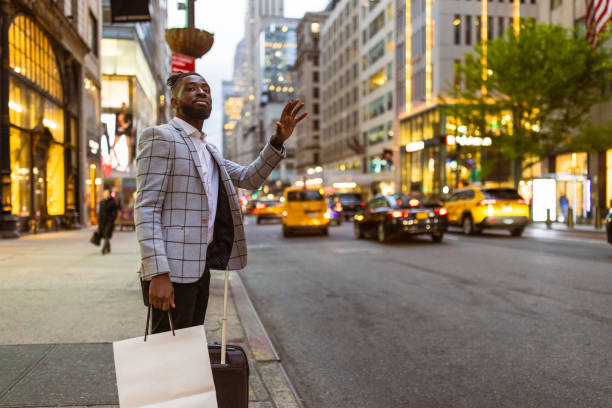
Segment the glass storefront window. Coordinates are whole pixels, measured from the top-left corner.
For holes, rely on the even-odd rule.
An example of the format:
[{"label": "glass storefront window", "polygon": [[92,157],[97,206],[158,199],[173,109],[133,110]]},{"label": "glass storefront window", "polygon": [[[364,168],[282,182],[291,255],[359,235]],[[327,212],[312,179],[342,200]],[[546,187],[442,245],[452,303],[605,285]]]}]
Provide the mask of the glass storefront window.
[{"label": "glass storefront window", "polygon": [[53,144],[49,150],[49,158],[47,164],[46,176],[47,208],[48,215],[59,215],[64,214],[65,209],[64,190],[65,183],[64,170],[64,149],[62,145]]},{"label": "glass storefront window", "polygon": [[9,84],[9,107],[12,213],[22,217],[54,215],[62,215],[65,211],[65,149],[64,111],[61,106],[63,99],[62,81],[57,59],[50,41],[39,27],[26,16],[18,16],[9,29],[9,64],[12,69]]},{"label": "glass storefront window", "polygon": [[18,130],[14,128],[10,128],[10,151],[11,173],[11,194],[12,214],[19,216],[29,216],[31,208],[31,180],[30,143],[29,134]]},{"label": "glass storefront window", "polygon": [[586,175],[588,171],[588,157],[587,153],[570,153],[557,156],[555,163],[555,172],[557,173],[577,175]]},{"label": "glass storefront window", "polygon": [[58,100],[62,100],[63,96],[61,78],[55,54],[49,40],[36,24],[32,20],[25,16],[18,16],[13,22],[9,29],[9,65],[15,73],[25,77],[34,83],[38,85],[52,96]]}]

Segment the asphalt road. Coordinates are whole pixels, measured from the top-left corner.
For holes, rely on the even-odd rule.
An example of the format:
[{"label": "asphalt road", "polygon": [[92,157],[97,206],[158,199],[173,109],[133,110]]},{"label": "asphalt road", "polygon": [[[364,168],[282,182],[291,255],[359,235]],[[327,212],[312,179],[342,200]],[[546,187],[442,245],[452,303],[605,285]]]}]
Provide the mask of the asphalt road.
[{"label": "asphalt road", "polygon": [[448,234],[442,244],[435,244],[425,237],[383,245],[373,240],[355,240],[351,223],[330,230],[330,237],[312,236],[283,239],[279,225],[256,225],[251,221],[247,228],[249,260],[247,269],[241,273],[255,306],[278,351],[291,380],[308,408],[406,407],[612,407],[612,247],[603,241],[557,240],[531,237],[513,238],[501,233],[466,238],[458,233]]}]

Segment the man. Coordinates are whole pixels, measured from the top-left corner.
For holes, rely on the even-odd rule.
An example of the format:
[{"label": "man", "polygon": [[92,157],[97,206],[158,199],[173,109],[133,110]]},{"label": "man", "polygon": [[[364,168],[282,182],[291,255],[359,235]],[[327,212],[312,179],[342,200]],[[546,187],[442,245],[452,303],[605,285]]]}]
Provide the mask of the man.
[{"label": "man", "polygon": [[135,205],[135,224],[141,252],[141,279],[150,280],[149,301],[153,308],[154,333],[170,330],[165,312],[170,310],[176,329],[203,324],[208,300],[210,276],[210,269],[241,269],[246,266],[247,254],[241,211],[234,186],[247,189],[258,189],[285,154],[283,144],[291,135],[295,127],[307,114],[298,115],[304,104],[297,101],[289,102],[284,109],[275,133],[255,161],[248,166],[242,166],[222,158],[216,147],[206,142],[206,135],[201,131],[204,122],[210,115],[212,106],[211,91],[207,82],[198,74],[191,72],[171,76],[167,81],[172,93],[171,103],[176,110],[176,116],[169,124],[146,129],[141,136],[138,147],[137,170],[137,195]]},{"label": "man", "polygon": [[115,200],[112,196],[109,188],[105,188],[103,192],[103,200],[100,201],[99,206],[99,231],[100,237],[104,239],[104,243],[102,249],[102,253],[103,255],[111,252],[110,242],[114,229],[115,225],[114,223],[117,217],[119,208]]}]

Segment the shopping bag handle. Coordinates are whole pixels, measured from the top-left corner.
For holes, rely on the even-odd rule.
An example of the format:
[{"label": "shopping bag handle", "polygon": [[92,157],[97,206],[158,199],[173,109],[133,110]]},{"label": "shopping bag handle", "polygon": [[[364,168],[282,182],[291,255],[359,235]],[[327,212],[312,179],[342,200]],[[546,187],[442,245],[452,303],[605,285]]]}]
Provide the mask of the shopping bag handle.
[{"label": "shopping bag handle", "polygon": [[[152,305],[149,305],[148,309],[146,325],[145,332],[144,341],[146,342],[148,334],[149,334],[149,330],[151,315]],[[175,336],[173,320],[171,315],[170,310],[167,311],[168,315],[169,323],[173,336]],[[161,319],[151,330],[151,331],[155,330],[157,327],[161,322]]]}]

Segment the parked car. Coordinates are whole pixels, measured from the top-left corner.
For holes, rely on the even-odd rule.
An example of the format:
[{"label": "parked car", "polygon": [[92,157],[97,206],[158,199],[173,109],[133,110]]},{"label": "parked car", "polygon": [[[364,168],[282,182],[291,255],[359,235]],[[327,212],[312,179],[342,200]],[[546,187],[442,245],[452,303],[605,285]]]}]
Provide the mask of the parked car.
[{"label": "parked car", "polygon": [[448,221],[450,225],[462,226],[464,234],[468,235],[480,233],[484,229],[504,229],[509,230],[512,236],[521,236],[529,220],[529,203],[518,194],[517,190],[508,188],[490,188],[474,187],[457,191],[451,195],[445,205],[448,212]]},{"label": "parked car", "polygon": [[606,225],[607,239],[610,244],[612,244],[612,207],[609,211],[605,221],[606,223]]},{"label": "parked car", "polygon": [[287,237],[299,231],[317,231],[324,235],[328,235],[329,217],[327,204],[324,190],[306,189],[293,187],[285,189],[282,216],[282,222],[283,236]]},{"label": "parked car", "polygon": [[328,197],[327,200],[328,210],[330,222],[336,225],[341,225],[343,216],[343,207],[340,201],[332,197]]},{"label": "parked car", "polygon": [[429,202],[399,194],[391,195],[378,195],[368,202],[364,209],[354,216],[354,232],[357,239],[375,235],[379,242],[388,242],[394,237],[406,235],[429,234],[434,242],[441,242],[447,227],[446,209],[438,202]]},{"label": "parked car", "polygon": [[335,200],[340,202],[342,206],[342,210],[343,216],[345,220],[350,220],[364,205],[362,196],[358,193],[337,193],[333,195]]},{"label": "parked car", "polygon": [[279,200],[262,200],[256,204],[254,213],[256,217],[257,224],[260,224],[262,220],[267,219],[275,219],[280,220],[283,209]]}]

